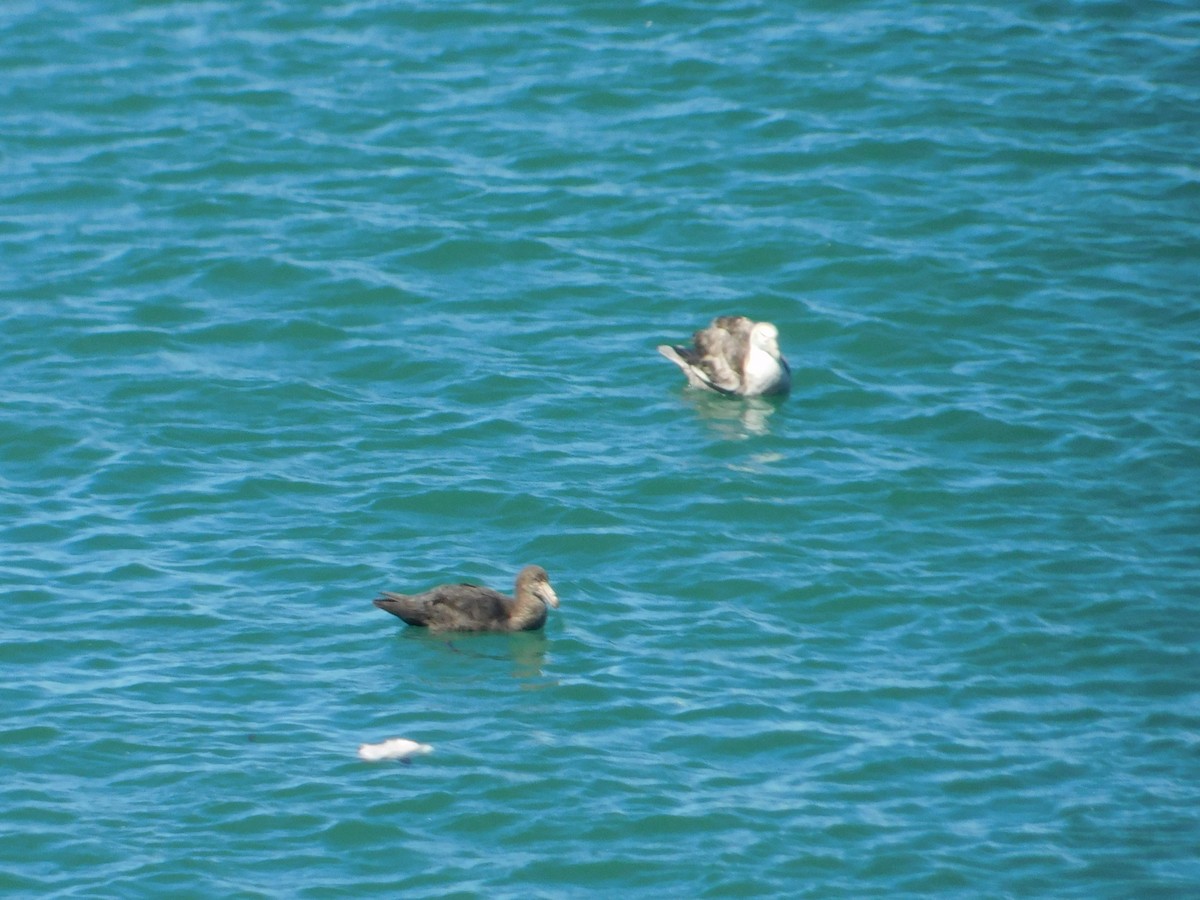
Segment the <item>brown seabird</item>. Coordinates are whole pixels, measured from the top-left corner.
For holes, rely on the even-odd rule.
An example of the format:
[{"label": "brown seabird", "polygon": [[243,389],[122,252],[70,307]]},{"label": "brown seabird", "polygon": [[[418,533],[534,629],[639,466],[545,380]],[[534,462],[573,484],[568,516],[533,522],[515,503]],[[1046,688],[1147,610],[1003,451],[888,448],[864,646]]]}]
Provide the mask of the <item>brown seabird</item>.
[{"label": "brown seabird", "polygon": [[431,631],[512,632],[539,629],[545,624],[549,607],[558,607],[559,601],[545,570],[541,566],[531,565],[522,569],[515,580],[515,597],[509,597],[489,588],[465,583],[442,585],[418,594],[408,595],[385,591],[373,601],[376,606],[400,618],[411,626],[428,627]]}]

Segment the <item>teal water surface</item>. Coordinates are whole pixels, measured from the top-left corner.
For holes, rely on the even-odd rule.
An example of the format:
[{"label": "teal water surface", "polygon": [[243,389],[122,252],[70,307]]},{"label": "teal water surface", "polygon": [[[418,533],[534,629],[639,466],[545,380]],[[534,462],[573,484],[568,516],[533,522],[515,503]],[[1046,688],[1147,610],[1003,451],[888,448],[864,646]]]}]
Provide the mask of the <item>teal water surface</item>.
[{"label": "teal water surface", "polygon": [[[7,896],[800,897],[1179,897],[1200,895],[1200,503],[1198,10],[1186,2],[851,3],[470,3],[10,2],[0,11],[0,659],[1,663],[0,892]],[[407,629],[369,603],[376,592],[468,579],[503,587],[530,561],[547,567],[562,602],[542,634],[446,638]],[[729,312],[776,322],[794,374],[789,399],[739,401],[696,394],[654,350]],[[411,765],[362,763],[355,748],[397,735],[435,746]]]}]

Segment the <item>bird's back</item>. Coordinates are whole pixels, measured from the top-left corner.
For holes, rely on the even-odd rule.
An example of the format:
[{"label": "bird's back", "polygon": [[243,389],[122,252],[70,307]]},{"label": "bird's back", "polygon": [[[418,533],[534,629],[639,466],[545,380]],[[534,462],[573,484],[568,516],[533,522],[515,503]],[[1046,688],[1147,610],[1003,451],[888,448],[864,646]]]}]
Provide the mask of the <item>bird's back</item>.
[{"label": "bird's back", "polygon": [[475,631],[502,630],[508,622],[511,611],[511,601],[502,594],[488,588],[469,584],[453,584],[440,586],[424,593],[412,595],[382,592],[382,596],[374,601],[376,606],[397,616],[410,625],[427,627],[433,630]]}]

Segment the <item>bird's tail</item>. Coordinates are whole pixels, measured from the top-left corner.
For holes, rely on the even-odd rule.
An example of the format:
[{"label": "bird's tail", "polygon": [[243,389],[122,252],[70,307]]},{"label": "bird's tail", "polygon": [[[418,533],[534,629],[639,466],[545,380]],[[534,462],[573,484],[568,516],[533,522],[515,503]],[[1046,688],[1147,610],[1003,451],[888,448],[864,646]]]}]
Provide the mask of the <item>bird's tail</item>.
[{"label": "bird's tail", "polygon": [[666,358],[682,368],[686,371],[690,364],[685,355],[686,351],[685,348],[668,345],[657,345],[657,351]]},{"label": "bird's tail", "polygon": [[414,602],[409,596],[387,591],[383,591],[380,596],[374,599],[374,605],[387,612],[400,618],[410,625],[426,625],[425,618],[421,604]]}]

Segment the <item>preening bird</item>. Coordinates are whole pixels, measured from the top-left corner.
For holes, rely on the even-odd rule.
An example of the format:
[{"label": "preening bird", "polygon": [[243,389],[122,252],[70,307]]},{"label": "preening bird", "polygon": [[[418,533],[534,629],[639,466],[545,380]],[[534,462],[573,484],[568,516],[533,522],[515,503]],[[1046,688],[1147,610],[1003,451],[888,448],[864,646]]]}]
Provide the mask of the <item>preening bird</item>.
[{"label": "preening bird", "polygon": [[745,316],[724,316],[716,318],[707,328],[693,333],[693,346],[661,345],[656,348],[662,355],[679,366],[692,386],[726,395],[746,397],[787,393],[790,388],[790,369],[778,346],[778,329],[771,322],[755,322]]}]

